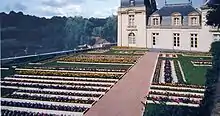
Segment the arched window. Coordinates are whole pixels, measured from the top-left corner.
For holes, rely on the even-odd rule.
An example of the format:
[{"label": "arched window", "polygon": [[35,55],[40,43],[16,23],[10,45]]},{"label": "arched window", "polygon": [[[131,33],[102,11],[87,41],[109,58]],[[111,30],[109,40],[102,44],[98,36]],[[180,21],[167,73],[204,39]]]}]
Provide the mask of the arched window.
[{"label": "arched window", "polygon": [[136,44],[135,34],[132,32],[130,34],[129,32],[128,39],[128,44]]}]

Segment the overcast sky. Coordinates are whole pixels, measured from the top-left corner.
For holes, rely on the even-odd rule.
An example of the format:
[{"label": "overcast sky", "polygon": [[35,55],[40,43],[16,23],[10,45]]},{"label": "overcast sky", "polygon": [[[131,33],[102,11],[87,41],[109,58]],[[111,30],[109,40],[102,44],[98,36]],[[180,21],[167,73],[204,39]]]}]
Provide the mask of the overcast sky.
[{"label": "overcast sky", "polygon": [[[118,8],[120,4],[120,0],[1,0],[0,5],[0,12],[7,12],[7,13],[13,10],[17,12],[20,11],[24,12],[26,14],[34,15],[42,17],[61,16],[76,16],[93,17],[97,17],[101,18],[109,16],[113,14],[116,14],[117,8]],[[195,7],[201,6],[204,0],[192,0]],[[189,0],[167,0],[169,4],[170,3],[186,2]],[[162,7],[164,4],[164,0],[156,0],[158,5],[158,7]]]}]

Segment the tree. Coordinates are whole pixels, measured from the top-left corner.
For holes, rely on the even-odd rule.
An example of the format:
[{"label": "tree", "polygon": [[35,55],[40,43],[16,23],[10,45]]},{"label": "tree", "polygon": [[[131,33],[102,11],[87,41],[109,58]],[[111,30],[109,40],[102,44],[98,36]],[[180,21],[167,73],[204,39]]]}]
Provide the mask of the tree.
[{"label": "tree", "polygon": [[215,27],[220,28],[220,20],[219,16],[220,12],[220,1],[218,0],[211,0],[213,1],[207,4],[212,10],[208,11],[207,19],[207,21],[208,19],[207,24]]}]

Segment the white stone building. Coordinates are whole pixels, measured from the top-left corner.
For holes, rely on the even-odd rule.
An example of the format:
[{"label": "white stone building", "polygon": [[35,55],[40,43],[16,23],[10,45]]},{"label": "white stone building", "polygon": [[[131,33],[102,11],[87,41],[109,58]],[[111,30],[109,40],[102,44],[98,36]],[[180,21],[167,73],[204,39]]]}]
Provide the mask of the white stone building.
[{"label": "white stone building", "polygon": [[121,5],[118,10],[118,35],[117,44],[118,46],[137,47],[142,47],[151,49],[152,48],[158,49],[195,51],[206,52],[210,50],[210,46],[212,42],[220,40],[220,31],[215,28],[206,25],[206,15],[208,10],[211,10],[205,6],[207,5],[202,6],[198,9],[193,7],[192,3],[172,4],[167,4],[163,7],[157,10],[156,8],[156,4],[155,0],[121,0]]}]

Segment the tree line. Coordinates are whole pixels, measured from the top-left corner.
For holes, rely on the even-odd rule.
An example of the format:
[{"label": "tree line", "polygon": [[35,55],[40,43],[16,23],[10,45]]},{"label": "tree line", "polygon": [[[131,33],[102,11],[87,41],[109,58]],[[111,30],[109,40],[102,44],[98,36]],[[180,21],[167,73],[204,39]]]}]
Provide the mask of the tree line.
[{"label": "tree line", "polygon": [[78,45],[87,44],[92,45],[96,42],[94,38],[97,37],[103,38],[109,42],[116,42],[117,30],[117,16],[110,16],[106,18],[85,18],[81,16],[69,17],[61,17],[55,16],[49,19],[42,17],[44,18],[36,17],[38,16],[25,15],[21,12],[16,12],[12,11],[7,14],[3,12],[0,13],[1,31],[1,57],[10,57],[40,53],[50,52],[57,51],[75,49]]}]

